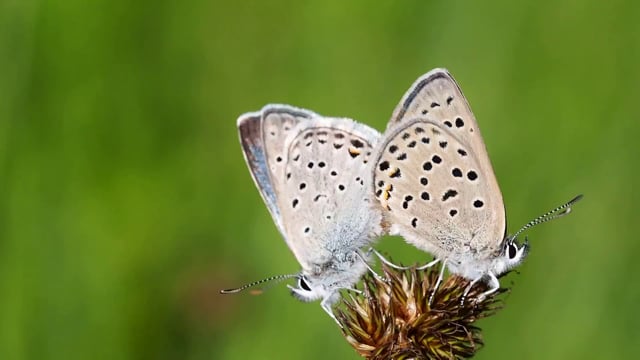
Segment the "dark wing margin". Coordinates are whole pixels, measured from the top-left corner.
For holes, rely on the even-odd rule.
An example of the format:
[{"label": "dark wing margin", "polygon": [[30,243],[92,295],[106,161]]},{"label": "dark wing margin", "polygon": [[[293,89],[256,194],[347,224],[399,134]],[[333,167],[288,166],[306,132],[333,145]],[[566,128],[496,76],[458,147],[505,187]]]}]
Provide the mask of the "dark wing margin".
[{"label": "dark wing margin", "polygon": [[278,228],[283,235],[284,233],[280,211],[277,205],[277,201],[276,196],[269,172],[269,168],[266,158],[262,133],[262,112],[246,113],[239,118],[237,123],[241,145],[243,150],[244,157],[254,181]]},{"label": "dark wing margin", "polygon": [[[400,102],[394,110],[392,117],[389,124],[400,122],[405,116],[410,107],[414,102],[416,98],[427,86],[440,79],[444,79],[449,81],[454,84],[459,93],[462,97],[463,102],[468,106],[468,104],[458,84],[448,71],[447,69],[441,68],[436,68],[423,75],[414,82],[410,88],[404,95]],[[425,114],[412,114],[412,117],[420,116]]]}]

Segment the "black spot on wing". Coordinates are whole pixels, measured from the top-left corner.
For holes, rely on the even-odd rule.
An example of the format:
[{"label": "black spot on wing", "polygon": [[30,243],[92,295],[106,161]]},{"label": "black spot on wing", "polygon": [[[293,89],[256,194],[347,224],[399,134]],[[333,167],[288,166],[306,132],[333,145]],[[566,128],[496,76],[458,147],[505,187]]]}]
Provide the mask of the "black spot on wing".
[{"label": "black spot on wing", "polygon": [[453,100],[453,96],[448,96],[446,100],[447,105],[450,105]]},{"label": "black spot on wing", "polygon": [[352,139],[351,142],[352,145],[357,148],[361,148],[364,147],[364,143],[358,139]]},{"label": "black spot on wing", "polygon": [[450,189],[446,191],[442,198],[442,201],[445,201],[458,195],[458,193],[457,191],[453,189]]}]

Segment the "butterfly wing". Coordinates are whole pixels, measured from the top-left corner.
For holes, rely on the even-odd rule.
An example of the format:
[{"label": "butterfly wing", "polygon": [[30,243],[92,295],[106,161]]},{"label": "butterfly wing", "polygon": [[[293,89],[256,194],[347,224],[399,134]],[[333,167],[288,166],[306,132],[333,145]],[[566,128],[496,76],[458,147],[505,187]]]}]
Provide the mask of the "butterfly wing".
[{"label": "butterfly wing", "polygon": [[372,165],[370,159],[380,136],[377,131],[348,119],[316,117],[306,123],[300,123],[286,141],[286,163],[282,177],[283,181],[279,183],[279,203],[285,223],[285,229],[290,247],[303,267],[310,270],[332,261],[342,262],[347,255],[373,241],[380,233],[381,212],[373,198],[370,177]]},{"label": "butterfly wing", "polygon": [[312,269],[325,263],[333,258],[342,256],[371,242],[379,232],[381,215],[378,207],[373,203],[370,177],[372,165],[369,160],[380,135],[377,131],[348,119],[326,118],[309,111],[281,105],[265,107],[260,113],[250,113],[240,118],[239,123],[242,144],[250,171],[275,222],[295,256],[304,269]]},{"label": "butterfly wing", "polygon": [[426,116],[439,122],[442,126],[452,130],[463,144],[471,148],[482,163],[485,172],[490,173],[499,192],[498,186],[480,130],[469,104],[456,81],[446,69],[434,69],[416,80],[409,90],[407,91],[394,111],[388,126],[392,126],[405,120]]},{"label": "butterfly wing", "polygon": [[[237,124],[244,157],[253,179],[279,231],[285,235],[282,219],[277,202],[277,197],[274,186],[274,176],[279,174],[278,170],[281,166],[282,161],[276,161],[278,157],[283,158],[283,150],[284,142],[271,141],[267,142],[269,147],[265,147],[265,138],[271,138],[285,139],[292,128],[302,121],[307,120],[316,115],[309,111],[295,108],[285,105],[267,105],[261,111],[244,114],[239,117]],[[271,158],[266,157],[268,149]]]},{"label": "butterfly wing", "polygon": [[472,251],[493,251],[503,240],[506,224],[502,196],[475,118],[457,83],[446,70],[436,69],[419,78],[405,95],[395,111],[375,158],[374,180],[375,194],[387,211],[385,215],[391,225],[391,232],[404,236],[408,242],[439,257],[467,246]]}]

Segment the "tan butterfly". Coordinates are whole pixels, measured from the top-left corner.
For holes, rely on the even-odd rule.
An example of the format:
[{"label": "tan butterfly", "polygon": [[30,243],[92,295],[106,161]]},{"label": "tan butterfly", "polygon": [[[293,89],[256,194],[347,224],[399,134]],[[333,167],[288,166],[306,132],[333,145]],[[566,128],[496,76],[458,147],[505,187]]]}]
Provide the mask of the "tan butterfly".
[{"label": "tan butterfly", "polygon": [[337,322],[331,307],[339,298],[340,289],[350,289],[368,269],[367,254],[360,251],[382,234],[380,209],[372,195],[370,178],[372,170],[371,155],[381,135],[375,130],[349,119],[324,117],[310,111],[285,105],[268,105],[258,112],[244,114],[238,120],[240,139],[247,164],[258,189],[278,229],[302,268],[298,274],[276,276],[222,292],[233,293],[272,280],[280,280],[293,277],[298,279],[297,287],[290,287],[293,295],[303,301],[321,300],[321,307]]},{"label": "tan butterfly", "polygon": [[384,216],[391,225],[389,233],[403,236],[407,242],[433,255],[437,261],[442,261],[450,271],[472,281],[466,292],[479,280],[485,279],[490,287],[481,298],[499,289],[498,277],[522,262],[527,254],[528,244],[518,244],[516,237],[525,229],[568,213],[572,204],[579,200],[580,196],[532,221],[512,236],[506,236],[506,220],[503,200],[479,127],[466,99],[452,76],[445,69],[435,69],[419,78],[404,96],[394,112],[374,159],[376,164],[373,177],[374,192],[384,210]]}]

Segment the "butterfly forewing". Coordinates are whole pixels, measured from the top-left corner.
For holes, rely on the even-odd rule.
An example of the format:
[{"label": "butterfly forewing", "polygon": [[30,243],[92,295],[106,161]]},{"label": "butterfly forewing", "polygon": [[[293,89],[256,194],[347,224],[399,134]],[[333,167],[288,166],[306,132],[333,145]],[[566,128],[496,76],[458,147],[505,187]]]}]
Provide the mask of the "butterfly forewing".
[{"label": "butterfly forewing", "polygon": [[262,116],[261,112],[243,114],[238,120],[238,127],[243,153],[253,179],[276,225],[281,233],[284,234],[284,230],[282,226],[280,212],[277,206],[276,194],[270,178],[270,171],[267,162],[264,145],[262,138]]},{"label": "butterfly forewing", "polygon": [[281,214],[277,204],[278,178],[278,168],[282,167],[283,141],[277,142],[277,138],[285,139],[287,135],[299,122],[310,119],[314,114],[308,111],[284,105],[268,105],[259,112],[243,114],[238,120],[238,129],[245,159],[258,189],[276,225],[281,233],[285,235]]},{"label": "butterfly forewing", "polygon": [[487,185],[494,186],[492,190],[500,192],[477,122],[466,99],[459,86],[450,74],[444,69],[435,69],[419,78],[405,94],[395,110],[389,123],[389,127],[400,122],[413,119],[426,117],[435,121],[443,127],[448,129],[476,155],[484,172],[488,174],[494,180]]},{"label": "butterfly forewing", "polygon": [[263,109],[262,134],[265,150],[265,154],[272,182],[277,193],[281,192],[281,188],[284,183],[284,170],[287,144],[286,140],[295,130],[301,122],[308,121],[318,115],[305,110],[288,107],[278,107],[270,106]]},{"label": "butterfly forewing", "polygon": [[332,257],[341,256],[367,245],[379,231],[380,221],[380,211],[372,211],[371,180],[366,174],[371,174],[370,164],[371,153],[380,135],[376,131],[347,119],[323,118],[318,117],[297,126],[286,141],[285,160],[282,187],[278,201],[285,223],[286,236],[289,240],[291,248],[304,269],[326,263]]}]

